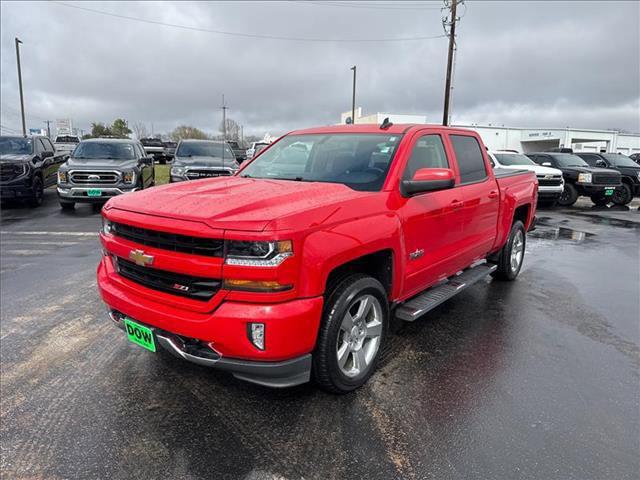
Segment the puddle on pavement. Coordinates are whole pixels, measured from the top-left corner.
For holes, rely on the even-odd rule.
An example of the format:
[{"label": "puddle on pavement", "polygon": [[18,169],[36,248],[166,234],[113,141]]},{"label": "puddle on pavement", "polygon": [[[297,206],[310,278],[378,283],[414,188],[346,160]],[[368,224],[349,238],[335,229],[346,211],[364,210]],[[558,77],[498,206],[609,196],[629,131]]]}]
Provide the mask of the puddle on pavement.
[{"label": "puddle on pavement", "polygon": [[596,235],[594,234],[565,227],[547,224],[544,219],[540,219],[536,226],[536,230],[528,232],[527,237],[551,240],[567,240],[576,243],[582,243]]}]

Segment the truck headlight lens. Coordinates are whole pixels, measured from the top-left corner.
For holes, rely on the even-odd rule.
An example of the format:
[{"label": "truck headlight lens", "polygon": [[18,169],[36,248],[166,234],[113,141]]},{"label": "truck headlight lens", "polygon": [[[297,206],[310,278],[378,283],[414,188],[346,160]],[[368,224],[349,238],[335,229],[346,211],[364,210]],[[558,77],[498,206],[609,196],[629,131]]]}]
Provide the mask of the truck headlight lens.
[{"label": "truck headlight lens", "polygon": [[638,172],[637,173],[638,180],[640,180],[640,171]]},{"label": "truck headlight lens", "polygon": [[293,255],[292,243],[290,240],[282,241],[238,241],[232,240],[227,242],[225,264],[231,265],[269,267],[274,267],[279,265],[287,258]]},{"label": "truck headlight lens", "polygon": [[65,171],[58,170],[58,183],[67,183],[68,181],[68,173]]},{"label": "truck headlight lens", "polygon": [[123,174],[123,182],[127,184],[131,184],[135,183],[135,172],[131,171],[125,171]]},{"label": "truck headlight lens", "polygon": [[578,182],[581,183],[592,183],[592,174],[588,173],[580,173],[578,177]]},{"label": "truck headlight lens", "polygon": [[177,166],[176,167],[172,167],[170,170],[170,174],[173,176],[177,176],[181,177],[184,176],[185,172],[185,167],[181,167]]},{"label": "truck headlight lens", "polygon": [[112,233],[113,229],[113,225],[111,221],[107,219],[103,216],[102,219],[102,231],[105,235],[109,235]]}]

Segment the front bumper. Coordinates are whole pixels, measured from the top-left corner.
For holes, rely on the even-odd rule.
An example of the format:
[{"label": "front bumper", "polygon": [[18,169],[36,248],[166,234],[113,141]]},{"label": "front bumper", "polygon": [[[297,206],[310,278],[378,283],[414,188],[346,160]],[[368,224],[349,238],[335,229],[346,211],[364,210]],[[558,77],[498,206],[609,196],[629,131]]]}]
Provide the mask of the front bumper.
[{"label": "front bumper", "polygon": [[[98,267],[97,275],[100,294],[111,311],[117,312],[158,331],[158,342],[175,355],[192,362],[229,371],[236,377],[259,384],[280,387],[292,386],[308,381],[311,367],[311,353],[314,348],[322,313],[323,297],[307,298],[272,304],[260,304],[223,301],[211,312],[204,313],[191,311],[163,303],[160,298],[152,300],[131,290],[131,283],[117,274],[107,256],[103,258]],[[186,356],[179,343],[185,339],[198,341],[209,346],[220,357],[208,362]],[[247,337],[248,325],[251,321],[265,324],[265,350],[258,350]],[[163,334],[166,340],[159,339]]]},{"label": "front bumper", "polygon": [[591,196],[600,194],[604,193],[606,189],[615,189],[619,187],[620,183],[613,185],[601,185],[585,184],[575,183],[578,190],[582,195]]},{"label": "front bumper", "polygon": [[538,198],[546,200],[557,200],[561,196],[564,189],[563,184],[558,186],[539,186],[538,191]]},{"label": "front bumper", "polygon": [[32,187],[30,177],[25,180],[18,180],[1,184],[0,185],[0,197],[2,200],[19,199],[24,199],[32,197],[34,193]]},{"label": "front bumper", "polygon": [[[136,191],[140,189],[136,187],[132,188],[102,187],[104,186],[86,187],[62,187],[58,186],[57,189],[58,197],[62,200],[79,203],[102,203],[115,196]],[[102,193],[102,196],[92,197],[88,197],[88,190],[100,189]]]}]

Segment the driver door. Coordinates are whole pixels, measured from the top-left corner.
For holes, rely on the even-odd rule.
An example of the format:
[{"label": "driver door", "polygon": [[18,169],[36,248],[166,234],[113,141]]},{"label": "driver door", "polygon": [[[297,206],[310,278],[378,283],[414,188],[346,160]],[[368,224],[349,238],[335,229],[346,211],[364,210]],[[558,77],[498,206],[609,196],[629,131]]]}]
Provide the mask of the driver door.
[{"label": "driver door", "polygon": [[[405,246],[405,279],[402,296],[410,296],[416,294],[455,272],[455,262],[458,246],[462,233],[464,200],[459,188],[455,188],[423,193],[403,199],[399,212],[403,226]],[[411,179],[418,169],[431,168],[451,168],[455,171],[455,167],[449,159],[442,136],[432,132],[426,133],[417,132],[412,141],[411,151],[402,175],[402,179]]]}]

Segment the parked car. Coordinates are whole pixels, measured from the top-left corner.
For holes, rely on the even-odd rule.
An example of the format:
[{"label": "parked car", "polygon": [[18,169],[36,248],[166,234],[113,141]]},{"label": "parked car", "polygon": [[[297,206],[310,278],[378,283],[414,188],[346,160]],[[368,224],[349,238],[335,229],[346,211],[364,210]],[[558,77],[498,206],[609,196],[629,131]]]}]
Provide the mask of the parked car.
[{"label": "parked car", "polygon": [[636,153],[632,154],[628,157],[630,158],[635,162],[639,164],[640,164],[640,153]]},{"label": "parked car", "polygon": [[30,207],[36,207],[42,204],[44,195],[44,189],[55,184],[57,172],[60,166],[66,160],[66,154],[62,152],[57,152],[51,140],[45,136],[0,136],[0,197],[2,201],[9,200],[26,200]]},{"label": "parked car", "polygon": [[167,157],[164,143],[160,139],[156,138],[144,138],[139,140],[148,156],[152,156],[156,162],[162,164],[166,164]]},{"label": "parked car", "polygon": [[228,144],[232,150],[234,154],[235,158],[239,164],[246,160],[247,158],[246,148],[240,146],[238,142],[236,141],[227,141]]},{"label": "parked car", "polygon": [[57,135],[54,141],[54,145],[57,152],[66,153],[68,156],[80,142],[80,138],[76,135],[66,134]]},{"label": "parked car", "polygon": [[599,167],[612,169],[620,172],[622,184],[616,190],[613,195],[612,200],[615,204],[622,205],[626,205],[632,201],[634,196],[640,195],[640,166],[630,158],[622,154],[616,153],[603,153],[581,152],[576,154],[592,167]]},{"label": "parked car", "polygon": [[194,180],[203,178],[225,176],[233,175],[238,170],[239,166],[234,154],[228,144],[222,141],[186,139],[180,141],[177,147],[175,157],[170,172],[170,183],[188,180]]},{"label": "parked car", "polygon": [[507,151],[488,152],[494,168],[501,168],[513,170],[524,169],[535,173],[538,181],[538,203],[555,204],[562,194],[564,187],[564,181],[562,171],[557,169],[538,165],[525,155],[520,153]]},{"label": "parked car", "polygon": [[167,160],[168,161],[172,161],[175,155],[175,151],[177,146],[177,142],[169,141],[165,142],[163,142],[165,149],[165,156]]},{"label": "parked car", "polygon": [[617,187],[621,185],[621,173],[606,169],[590,167],[586,162],[576,155],[568,153],[542,152],[538,153],[527,153],[526,155],[539,165],[556,168],[562,171],[565,183],[563,192],[557,203],[563,206],[573,205],[580,196],[589,196],[595,205],[605,205],[610,202]]},{"label": "parked car", "polygon": [[[286,387],[307,382],[313,376],[322,388],[342,394],[363,385],[374,371],[392,321],[413,321],[437,305],[490,274],[502,280],[515,280],[523,264],[527,231],[534,222],[537,184],[533,172],[501,170],[495,175],[477,132],[436,126],[394,125],[385,122],[382,129],[375,125],[335,126],[297,131],[284,136],[234,176],[192,184],[182,183],[111,199],[103,209],[103,227],[100,236],[104,251],[97,272],[99,290],[116,325],[125,330],[130,340],[154,352],[159,345],[182,359],[232,372],[238,378],[266,386]],[[289,146],[299,142],[310,146],[305,157]]]},{"label": "parked car", "polygon": [[250,147],[246,152],[246,156],[247,160],[249,160],[256,156],[264,149],[270,145],[272,143],[266,142],[253,142]]},{"label": "parked car", "polygon": [[100,205],[110,198],[119,195],[145,189],[154,185],[154,165],[153,158],[148,156],[140,142],[128,139],[115,139],[97,138],[82,141],[77,147],[67,161],[58,171],[58,185],[57,189],[60,206],[64,209],[73,209],[76,203],[89,203]]}]

